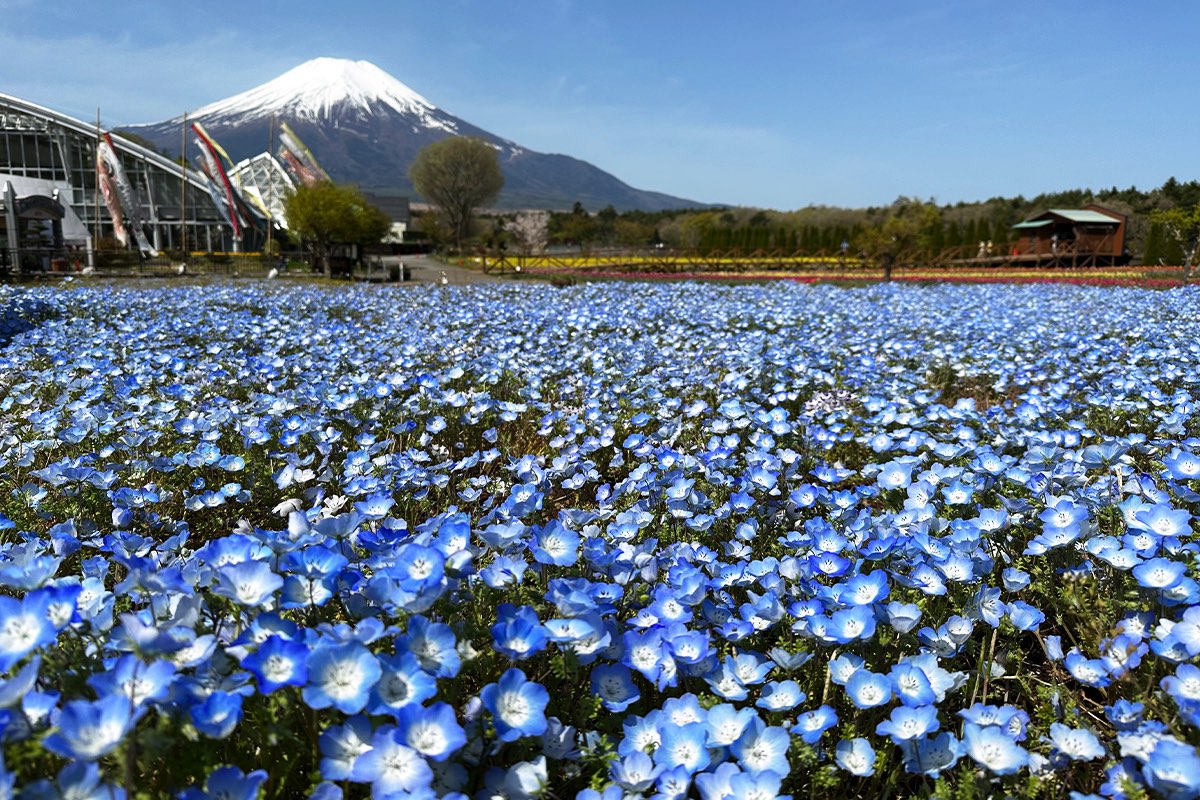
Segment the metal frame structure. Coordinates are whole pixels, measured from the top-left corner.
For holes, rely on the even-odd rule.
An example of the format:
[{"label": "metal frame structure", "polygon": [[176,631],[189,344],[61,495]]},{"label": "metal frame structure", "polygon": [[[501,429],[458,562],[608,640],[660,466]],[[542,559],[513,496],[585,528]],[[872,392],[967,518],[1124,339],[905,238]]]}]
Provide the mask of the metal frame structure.
[{"label": "metal frame structure", "polygon": [[[0,234],[1,266],[9,265],[21,270],[32,264],[60,258],[78,259],[86,252],[89,264],[96,248],[113,235],[112,221],[99,195],[96,171],[96,151],[101,131],[99,123],[87,123],[10,95],[0,94],[0,205],[0,221],[4,226]],[[160,154],[113,134],[116,150],[145,211],[147,237],[157,250],[180,250],[186,241],[189,250],[224,252],[240,249],[210,196],[206,177]],[[12,209],[15,200],[28,200],[37,195],[61,204],[65,217],[77,217],[87,235],[79,237],[77,225],[64,226],[75,232],[40,248],[34,263],[22,249],[22,238],[29,227]],[[34,186],[42,188],[36,195],[18,195]],[[53,209],[42,199],[43,218]]]}]

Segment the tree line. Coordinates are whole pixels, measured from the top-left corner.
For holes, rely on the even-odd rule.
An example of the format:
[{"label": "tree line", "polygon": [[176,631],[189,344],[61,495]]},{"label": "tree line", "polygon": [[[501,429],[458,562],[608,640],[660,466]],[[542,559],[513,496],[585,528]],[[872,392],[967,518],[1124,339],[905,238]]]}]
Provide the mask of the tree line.
[{"label": "tree line", "polygon": [[[473,248],[530,253],[546,249],[669,248],[705,253],[841,254],[879,258],[902,251],[911,254],[1001,252],[1017,239],[1012,225],[1051,208],[1081,208],[1094,203],[1127,216],[1126,248],[1136,262],[1193,266],[1200,258],[1200,182],[1170,179],[1157,189],[1083,189],[952,204],[901,196],[889,205],[855,209],[814,205],[792,211],[731,207],[655,211],[619,211],[611,205],[594,211],[577,202],[568,210],[532,210],[505,213],[481,211],[499,195],[504,181],[494,149],[483,140],[451,136],[421,150],[408,174],[430,208],[414,214],[414,231],[436,245],[462,252]],[[329,201],[314,202],[296,231],[320,253],[339,238],[352,233],[357,240],[383,229],[381,220],[368,209],[358,215],[357,231],[326,231],[310,222],[345,216],[320,213]],[[343,195],[336,206],[362,210],[361,197]],[[289,208],[289,218],[301,208]]]},{"label": "tree line", "polygon": [[[776,252],[800,254],[829,254],[844,250],[857,255],[880,249],[880,238],[904,240],[919,251],[976,253],[981,244],[996,253],[1018,239],[1012,225],[1051,208],[1080,208],[1094,203],[1127,216],[1126,248],[1135,259],[1147,263],[1184,264],[1200,240],[1200,182],[1170,179],[1156,189],[1073,189],[1029,197],[995,197],[984,201],[943,204],[904,196],[885,206],[854,209],[814,205],[791,211],[730,207],[657,211],[618,211],[611,206],[590,211],[577,202],[572,209],[537,212],[545,219],[544,246],[585,251],[612,248],[666,247],[699,252]],[[467,245],[491,249],[528,250],[529,236],[516,231],[529,226],[528,212],[486,213],[476,219]]]}]

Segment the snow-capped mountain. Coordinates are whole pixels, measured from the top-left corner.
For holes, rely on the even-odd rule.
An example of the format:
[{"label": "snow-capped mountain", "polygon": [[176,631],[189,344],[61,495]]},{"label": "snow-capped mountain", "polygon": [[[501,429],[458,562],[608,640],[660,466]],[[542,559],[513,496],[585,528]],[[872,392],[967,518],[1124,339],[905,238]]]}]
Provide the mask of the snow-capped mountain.
[{"label": "snow-capped mountain", "polygon": [[[506,208],[570,208],[576,201],[593,210],[612,204],[616,209],[656,210],[699,206],[697,202],[636,189],[588,163],[568,156],[534,152],[447,113],[407,86],[370,62],[317,57],[262,85],[189,112],[188,122],[200,121],[236,162],[269,149],[272,120],[288,122],[335,181],[357,184],[367,190],[412,193],[406,172],[417,152],[427,144],[450,135],[476,136],[491,142],[498,150],[506,184],[497,205]],[[120,129],[141,136],[172,156],[178,155],[182,117],[159,123],[131,126]]]}]

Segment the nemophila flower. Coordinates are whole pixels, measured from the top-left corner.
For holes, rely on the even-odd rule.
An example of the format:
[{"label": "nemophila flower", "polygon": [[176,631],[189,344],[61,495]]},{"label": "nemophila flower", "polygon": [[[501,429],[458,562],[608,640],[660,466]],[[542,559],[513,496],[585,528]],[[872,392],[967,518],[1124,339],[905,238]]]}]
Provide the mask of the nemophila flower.
[{"label": "nemophila flower", "polygon": [[266,604],[273,599],[273,594],[283,586],[283,578],[274,572],[269,564],[259,561],[244,561],[238,563],[220,567],[216,572],[217,583],[213,587],[214,592],[245,606],[256,607]]},{"label": "nemophila flower", "polygon": [[170,661],[157,660],[147,664],[135,655],[126,655],[112,661],[105,672],[95,673],[88,677],[87,682],[100,696],[111,693],[121,695],[136,705],[151,702],[160,702],[165,699],[176,676],[176,669]]},{"label": "nemophila flower", "polygon": [[787,754],[790,743],[790,737],[787,729],[779,726],[770,726],[755,717],[742,734],[731,746],[731,752],[743,770],[751,774],[771,772],[782,778],[787,776],[790,770]]},{"label": "nemophila flower", "polygon": [[793,653],[780,647],[776,647],[767,652],[778,668],[786,672],[793,672],[801,667],[812,659],[812,653],[802,651]]},{"label": "nemophila flower", "polygon": [[260,785],[268,779],[268,773],[261,769],[246,773],[235,766],[224,766],[216,769],[206,778],[203,791],[191,786],[181,794],[182,800],[254,800],[258,797]]},{"label": "nemophila flower", "polygon": [[379,520],[384,518],[395,502],[389,491],[378,491],[368,495],[362,500],[354,502],[354,510],[365,518],[372,520]]},{"label": "nemophila flower", "polygon": [[302,686],[307,680],[307,657],[310,649],[302,642],[290,639],[273,633],[259,644],[256,650],[244,658],[241,663],[243,667],[251,671],[256,678],[260,693],[269,694],[285,686]]},{"label": "nemophila flower", "polygon": [[529,530],[528,526],[517,519],[493,523],[478,532],[479,537],[487,546],[496,551],[504,551],[522,541]]},{"label": "nemophila flower", "polygon": [[993,726],[981,727],[973,723],[964,724],[962,741],[963,752],[979,764],[997,775],[1012,775],[1028,764],[1029,753],[1013,741],[1001,728]]},{"label": "nemophila flower", "polygon": [[1072,760],[1091,760],[1104,757],[1105,752],[1095,734],[1085,729],[1072,727],[1056,722],[1050,725],[1049,741],[1058,753]]},{"label": "nemophila flower", "polygon": [[43,740],[42,744],[48,750],[66,758],[84,761],[93,761],[113,751],[133,728],[146,710],[146,706],[132,706],[128,698],[114,693],[102,697],[95,701],[73,700],[65,704],[57,719],[55,730]]},{"label": "nemophila flower", "polygon": [[768,711],[779,712],[790,710],[806,700],[807,696],[796,681],[788,680],[784,681],[772,681],[763,685],[755,705]]},{"label": "nemophila flower", "polygon": [[390,575],[395,576],[402,589],[416,593],[423,593],[431,590],[445,580],[446,558],[436,547],[426,547],[415,542],[409,542],[396,549],[396,559],[389,568]]},{"label": "nemophila flower", "polygon": [[437,691],[437,681],[433,676],[423,670],[417,658],[410,652],[403,652],[398,654],[379,656],[381,676],[372,689],[368,703],[367,710],[375,714],[393,713],[410,704],[420,704],[436,695]]},{"label": "nemophila flower", "polygon": [[33,689],[38,678],[43,658],[39,655],[34,657],[14,675],[6,679],[0,679],[0,709],[10,708],[21,703],[23,698]]},{"label": "nemophila flower", "polygon": [[1192,702],[1200,702],[1200,668],[1192,664],[1180,664],[1173,675],[1169,675],[1162,679],[1159,685],[1179,703]]},{"label": "nemophila flower", "polygon": [[408,620],[406,635],[397,637],[395,646],[398,653],[406,649],[416,656],[422,668],[438,678],[455,677],[461,667],[461,659],[457,651],[457,641],[454,633],[449,624],[431,621],[422,615],[415,615]]},{"label": "nemophila flower", "polygon": [[886,490],[891,489],[901,489],[907,487],[911,481],[911,475],[914,464],[910,462],[890,461],[881,467],[876,477],[876,482],[879,487]]},{"label": "nemophila flower", "polygon": [[1001,619],[1007,611],[1005,604],[1000,600],[1001,592],[999,588],[982,586],[977,592],[972,600],[970,611],[971,616],[984,622],[993,627],[998,627]]},{"label": "nemophila flower", "polygon": [[845,644],[857,640],[868,641],[874,637],[876,629],[874,610],[869,606],[855,606],[850,608],[835,611],[830,617],[830,622],[825,634],[829,639],[839,644]]},{"label": "nemophila flower", "polygon": [[487,566],[480,570],[479,575],[486,585],[494,589],[498,589],[521,584],[524,573],[528,567],[528,563],[523,558],[507,556],[498,556]]},{"label": "nemophila flower", "polygon": [[863,606],[881,602],[886,599],[890,591],[886,571],[882,570],[874,570],[867,573],[861,573],[850,578],[843,583],[837,596],[838,601],[846,605]]},{"label": "nemophila flower", "polygon": [[960,480],[954,480],[941,489],[941,493],[947,505],[954,506],[960,506],[969,504],[974,493],[975,487]]},{"label": "nemophila flower", "polygon": [[897,579],[906,585],[916,588],[926,595],[937,596],[946,594],[947,588],[942,573],[931,565],[924,563],[919,563],[911,570],[908,575]]},{"label": "nemophila flower", "polygon": [[799,735],[806,744],[814,744],[820,739],[824,732],[837,723],[838,716],[835,710],[826,704],[814,709],[800,714],[792,728],[792,732]]},{"label": "nemophila flower", "polygon": [[669,627],[664,635],[664,642],[672,658],[681,664],[700,667],[705,661],[715,658],[715,651],[711,644],[709,631],[705,630],[692,630],[681,624],[677,624]]},{"label": "nemophila flower", "polygon": [[862,668],[865,662],[862,657],[851,653],[842,653],[829,660],[828,665],[829,676],[832,683],[843,686],[855,672]]},{"label": "nemophila flower", "polygon": [[545,757],[559,761],[578,761],[582,754],[580,748],[580,739],[578,729],[574,726],[564,724],[556,717],[547,717],[547,730],[541,736],[541,749]]},{"label": "nemophila flower", "polygon": [[1163,459],[1163,463],[1167,476],[1174,480],[1189,480],[1200,479],[1200,457],[1180,447],[1175,447]]},{"label": "nemophila flower", "polygon": [[703,720],[708,730],[708,742],[710,747],[729,746],[740,737],[752,720],[758,718],[757,713],[751,708],[740,708],[728,703],[722,703],[709,708]]},{"label": "nemophila flower", "polygon": [[858,777],[871,777],[875,771],[876,754],[867,739],[859,737],[839,741],[834,750],[834,761],[842,769]]},{"label": "nemophila flower", "polygon": [[437,702],[427,708],[416,704],[404,705],[396,715],[397,735],[398,739],[425,757],[436,762],[444,761],[466,743],[466,733],[458,722],[453,708],[445,703]]},{"label": "nemophila flower", "polygon": [[640,691],[633,679],[631,671],[622,664],[613,664],[601,663],[592,668],[590,680],[592,693],[600,698],[601,702],[609,711],[616,712],[624,711],[630,705],[640,699]]},{"label": "nemophila flower", "polygon": [[662,629],[656,627],[645,631],[628,631],[623,635],[624,652],[620,659],[622,664],[639,672],[649,680],[657,683],[661,680],[668,681],[674,672],[673,659],[665,642]]},{"label": "nemophila flower", "polygon": [[891,700],[893,693],[891,682],[887,676],[876,673],[864,668],[855,671],[846,682],[845,691],[850,700],[857,707],[861,709],[871,708],[885,704]]},{"label": "nemophila flower", "polygon": [[1043,530],[1076,528],[1087,520],[1089,515],[1086,507],[1077,504],[1067,497],[1059,497],[1050,499],[1045,510],[1038,515],[1039,520],[1043,523]]},{"label": "nemophila flower", "polygon": [[344,724],[331,726],[322,731],[318,740],[321,757],[320,768],[321,776],[327,781],[339,781],[349,779],[353,765],[358,757],[370,749],[373,732],[370,720],[364,716],[359,715],[348,718]]},{"label": "nemophila flower", "polygon": [[624,755],[634,752],[651,753],[661,742],[661,733],[659,725],[663,720],[663,715],[661,711],[656,709],[644,717],[629,715],[622,720],[623,737],[618,743],[617,754]]},{"label": "nemophila flower", "polygon": [[420,753],[404,744],[396,727],[392,725],[384,725],[377,728],[371,738],[369,748],[355,759],[348,777],[352,781],[372,784],[372,797],[381,798],[404,792],[412,793],[429,789],[433,779],[433,773],[429,765]]},{"label": "nemophila flower", "polygon": [[878,724],[875,733],[891,738],[894,743],[923,739],[940,728],[936,706],[931,705],[919,706],[902,706],[893,707],[888,719]]},{"label": "nemophila flower", "polygon": [[1175,537],[1185,535],[1190,532],[1190,526],[1191,514],[1185,509],[1176,509],[1164,503],[1157,503],[1142,508],[1134,512],[1134,521],[1139,528],[1159,537]]},{"label": "nemophila flower", "polygon": [[1072,676],[1082,684],[1089,686],[1103,687],[1111,684],[1108,665],[1098,658],[1089,658],[1083,655],[1078,650],[1072,649],[1063,659],[1063,665]]},{"label": "nemophila flower", "polygon": [[1140,586],[1151,589],[1165,589],[1171,587],[1183,578],[1187,568],[1185,563],[1162,557],[1157,557],[1146,560],[1132,569],[1132,573]]},{"label": "nemophila flower", "polygon": [[351,641],[337,644],[320,643],[313,647],[306,660],[309,679],[302,691],[303,699],[308,706],[315,709],[333,707],[346,714],[356,713],[364,708],[371,690],[383,673],[377,658],[360,643]]},{"label": "nemophila flower", "polygon": [[652,755],[654,762],[667,770],[681,767],[690,774],[694,774],[708,766],[710,762],[710,754],[707,748],[707,728],[702,722],[687,723],[682,725],[668,722],[661,726],[661,742]]},{"label": "nemophila flower", "polygon": [[902,662],[893,666],[888,675],[892,686],[896,695],[905,706],[918,707],[930,705],[938,700],[937,695],[929,678],[924,669],[911,662]]},{"label": "nemophila flower", "polygon": [[634,752],[612,762],[609,769],[610,777],[623,789],[629,792],[644,792],[653,786],[655,781],[662,770],[661,766],[654,763],[650,756],[642,752]]},{"label": "nemophila flower", "polygon": [[1046,618],[1042,611],[1022,601],[1017,600],[1007,603],[1007,615],[1014,627],[1022,631],[1035,631]]},{"label": "nemophila flower", "polygon": [[494,649],[512,660],[522,660],[528,658],[545,649],[549,641],[547,629],[540,622],[536,610],[529,606],[518,606],[508,603],[502,603],[497,610],[497,622],[491,627]]},{"label": "nemophila flower", "polygon": [[1001,729],[1014,741],[1022,741],[1025,736],[1025,726],[1028,722],[1028,715],[1023,711],[1011,705],[998,706],[980,703],[976,703],[958,712],[958,716],[968,723],[982,727],[995,727]]},{"label": "nemophila flower", "polygon": [[[35,800],[123,800],[126,796],[124,789],[103,782],[98,764],[94,762],[72,762],[61,768],[53,782],[47,779],[36,781],[23,787],[21,797],[28,797]],[[14,797],[12,780],[6,788],[3,757],[0,757],[0,797],[9,798]],[[10,779],[15,779],[15,775],[10,775]]]},{"label": "nemophila flower", "polygon": [[51,619],[50,610],[53,594],[44,588],[28,593],[22,600],[0,595],[0,673],[6,672],[32,651],[56,641],[57,633]]},{"label": "nemophila flower", "polygon": [[1182,743],[1168,739],[1163,739],[1158,741],[1142,767],[1142,773],[1146,783],[1151,789],[1168,798],[1194,798],[1200,795],[1200,756],[1194,748]]},{"label": "nemophila flower", "polygon": [[957,583],[970,583],[975,581],[975,563],[968,555],[958,552],[952,552],[937,563],[937,567],[946,580]]},{"label": "nemophila flower", "polygon": [[920,608],[916,604],[897,601],[891,601],[884,608],[887,615],[888,623],[897,633],[904,634],[910,632],[918,624],[922,614]]},{"label": "nemophila flower", "polygon": [[943,732],[931,738],[901,741],[900,745],[906,772],[937,778],[941,772],[954,766],[963,753],[963,745],[951,732]]},{"label": "nemophila flower", "polygon": [[501,741],[508,742],[524,737],[541,735],[545,731],[547,724],[544,712],[549,700],[548,691],[540,684],[528,680],[524,672],[517,668],[511,668],[502,674],[498,682],[485,685],[480,694],[483,704],[492,715],[497,733]]},{"label": "nemophila flower", "polygon": [[530,549],[535,561],[544,564],[560,566],[567,566],[577,563],[580,539],[579,534],[565,527],[555,520],[542,527],[534,528]]},{"label": "nemophila flower", "polygon": [[665,720],[672,723],[681,725],[693,722],[701,722],[705,720],[705,713],[700,704],[699,699],[695,694],[689,692],[681,696],[669,698],[662,704],[661,711]]},{"label": "nemophila flower", "polygon": [[1005,569],[1001,574],[1003,586],[1006,591],[1015,592],[1021,591],[1029,586],[1032,580],[1031,576],[1025,571],[1015,568],[1010,567]]},{"label": "nemophila flower", "polygon": [[829,577],[838,577],[848,572],[853,563],[850,559],[833,552],[824,552],[809,557],[809,565],[812,570]]},{"label": "nemophila flower", "polygon": [[1142,721],[1144,710],[1144,704],[1132,702],[1122,698],[1115,701],[1112,706],[1104,706],[1106,717],[1118,731],[1130,731],[1136,728]]},{"label": "nemophila flower", "polygon": [[192,723],[200,733],[211,738],[222,739],[230,735],[242,719],[242,698],[240,694],[218,690],[212,692],[202,701],[191,706],[189,711]]}]

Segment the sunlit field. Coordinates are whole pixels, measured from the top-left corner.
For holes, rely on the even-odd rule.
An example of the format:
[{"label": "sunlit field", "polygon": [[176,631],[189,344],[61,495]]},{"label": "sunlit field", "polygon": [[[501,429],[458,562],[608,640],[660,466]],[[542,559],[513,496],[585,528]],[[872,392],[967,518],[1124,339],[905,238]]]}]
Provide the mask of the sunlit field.
[{"label": "sunlit field", "polygon": [[858,289],[796,283],[599,283],[562,287],[515,281],[474,287],[240,286],[0,289],[0,798],[560,798],[1067,797],[1073,792],[1113,797],[1200,797],[1200,599],[1195,528],[1200,510],[1200,289],[884,284]]}]

